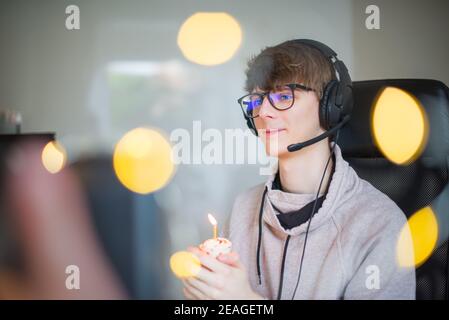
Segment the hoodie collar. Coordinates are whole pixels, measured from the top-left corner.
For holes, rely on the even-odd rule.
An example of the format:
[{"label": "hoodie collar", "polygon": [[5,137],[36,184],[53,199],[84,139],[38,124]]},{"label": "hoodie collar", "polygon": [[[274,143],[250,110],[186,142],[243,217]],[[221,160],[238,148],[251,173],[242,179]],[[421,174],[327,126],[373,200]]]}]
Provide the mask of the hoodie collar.
[{"label": "hoodie collar", "polygon": [[[306,205],[315,199],[316,194],[300,194],[290,193],[279,190],[273,190],[272,185],[277,173],[275,173],[270,176],[265,185],[267,189],[267,197],[269,201],[264,201],[263,220],[272,227],[288,235],[295,236],[300,234],[306,231],[307,224],[305,223],[291,229],[287,230],[282,227],[277,217],[278,212],[274,210],[273,205],[283,212],[289,212],[301,209]],[[349,167],[348,163],[342,158],[341,149],[336,144],[334,149],[335,157],[335,171],[331,178],[328,192],[325,199],[322,204],[321,208],[317,211],[312,220],[309,231],[311,231],[323,224],[330,218],[337,199],[339,199],[342,192],[344,192],[345,180]]]}]

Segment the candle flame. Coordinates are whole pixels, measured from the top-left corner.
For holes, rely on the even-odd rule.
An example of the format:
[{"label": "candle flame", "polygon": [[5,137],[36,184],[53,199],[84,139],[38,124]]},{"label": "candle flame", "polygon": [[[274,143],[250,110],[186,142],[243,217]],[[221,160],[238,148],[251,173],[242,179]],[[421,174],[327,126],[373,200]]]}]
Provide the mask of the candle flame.
[{"label": "candle flame", "polygon": [[215,226],[216,224],[217,226],[217,222],[213,215],[209,213],[208,216],[208,218],[211,224]]}]

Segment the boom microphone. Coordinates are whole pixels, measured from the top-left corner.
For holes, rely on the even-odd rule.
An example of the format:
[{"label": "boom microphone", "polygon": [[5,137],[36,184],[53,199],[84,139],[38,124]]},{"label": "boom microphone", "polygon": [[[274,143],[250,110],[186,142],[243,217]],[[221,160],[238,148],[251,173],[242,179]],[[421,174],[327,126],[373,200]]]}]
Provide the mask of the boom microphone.
[{"label": "boom microphone", "polygon": [[302,142],[294,144],[289,145],[287,148],[289,152],[294,152],[302,149],[313,144],[322,140],[334,134],[335,133],[341,128],[349,121],[350,117],[351,116],[347,115],[341,120],[343,121],[340,122],[332,128],[323,133],[318,136],[304,142]]}]

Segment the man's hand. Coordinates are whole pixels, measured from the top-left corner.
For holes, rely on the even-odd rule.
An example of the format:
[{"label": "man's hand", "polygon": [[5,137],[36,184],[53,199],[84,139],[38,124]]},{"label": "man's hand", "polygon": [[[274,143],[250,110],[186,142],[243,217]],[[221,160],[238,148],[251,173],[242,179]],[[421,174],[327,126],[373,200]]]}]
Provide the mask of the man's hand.
[{"label": "man's hand", "polygon": [[217,259],[210,256],[199,249],[191,247],[188,250],[197,256],[200,260],[202,266],[199,272],[196,276],[187,278],[183,280],[184,286],[184,293],[187,299],[200,300],[226,300],[230,299],[235,300],[255,300],[263,298],[254,292],[250,286],[246,271],[235,252],[226,255],[222,255]]}]

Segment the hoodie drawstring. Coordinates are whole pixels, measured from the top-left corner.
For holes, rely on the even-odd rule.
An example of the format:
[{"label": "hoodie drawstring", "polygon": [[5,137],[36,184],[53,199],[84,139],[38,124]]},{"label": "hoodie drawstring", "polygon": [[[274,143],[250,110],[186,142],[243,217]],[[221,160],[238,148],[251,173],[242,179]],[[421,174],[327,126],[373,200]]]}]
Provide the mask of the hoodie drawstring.
[{"label": "hoodie drawstring", "polygon": [[257,272],[259,283],[260,286],[262,284],[261,279],[260,259],[260,254],[262,235],[262,230],[263,226],[262,225],[263,209],[265,201],[265,197],[268,190],[266,186],[264,192],[264,194],[263,192],[261,205],[259,213],[259,222],[258,220],[259,226],[258,234],[257,251]]},{"label": "hoodie drawstring", "polygon": [[282,295],[282,291],[283,285],[284,275],[285,263],[288,246],[290,239],[291,236],[289,234],[286,239],[286,241],[284,247],[282,261],[280,277],[280,281],[279,285],[278,292],[277,300],[280,300]]}]

